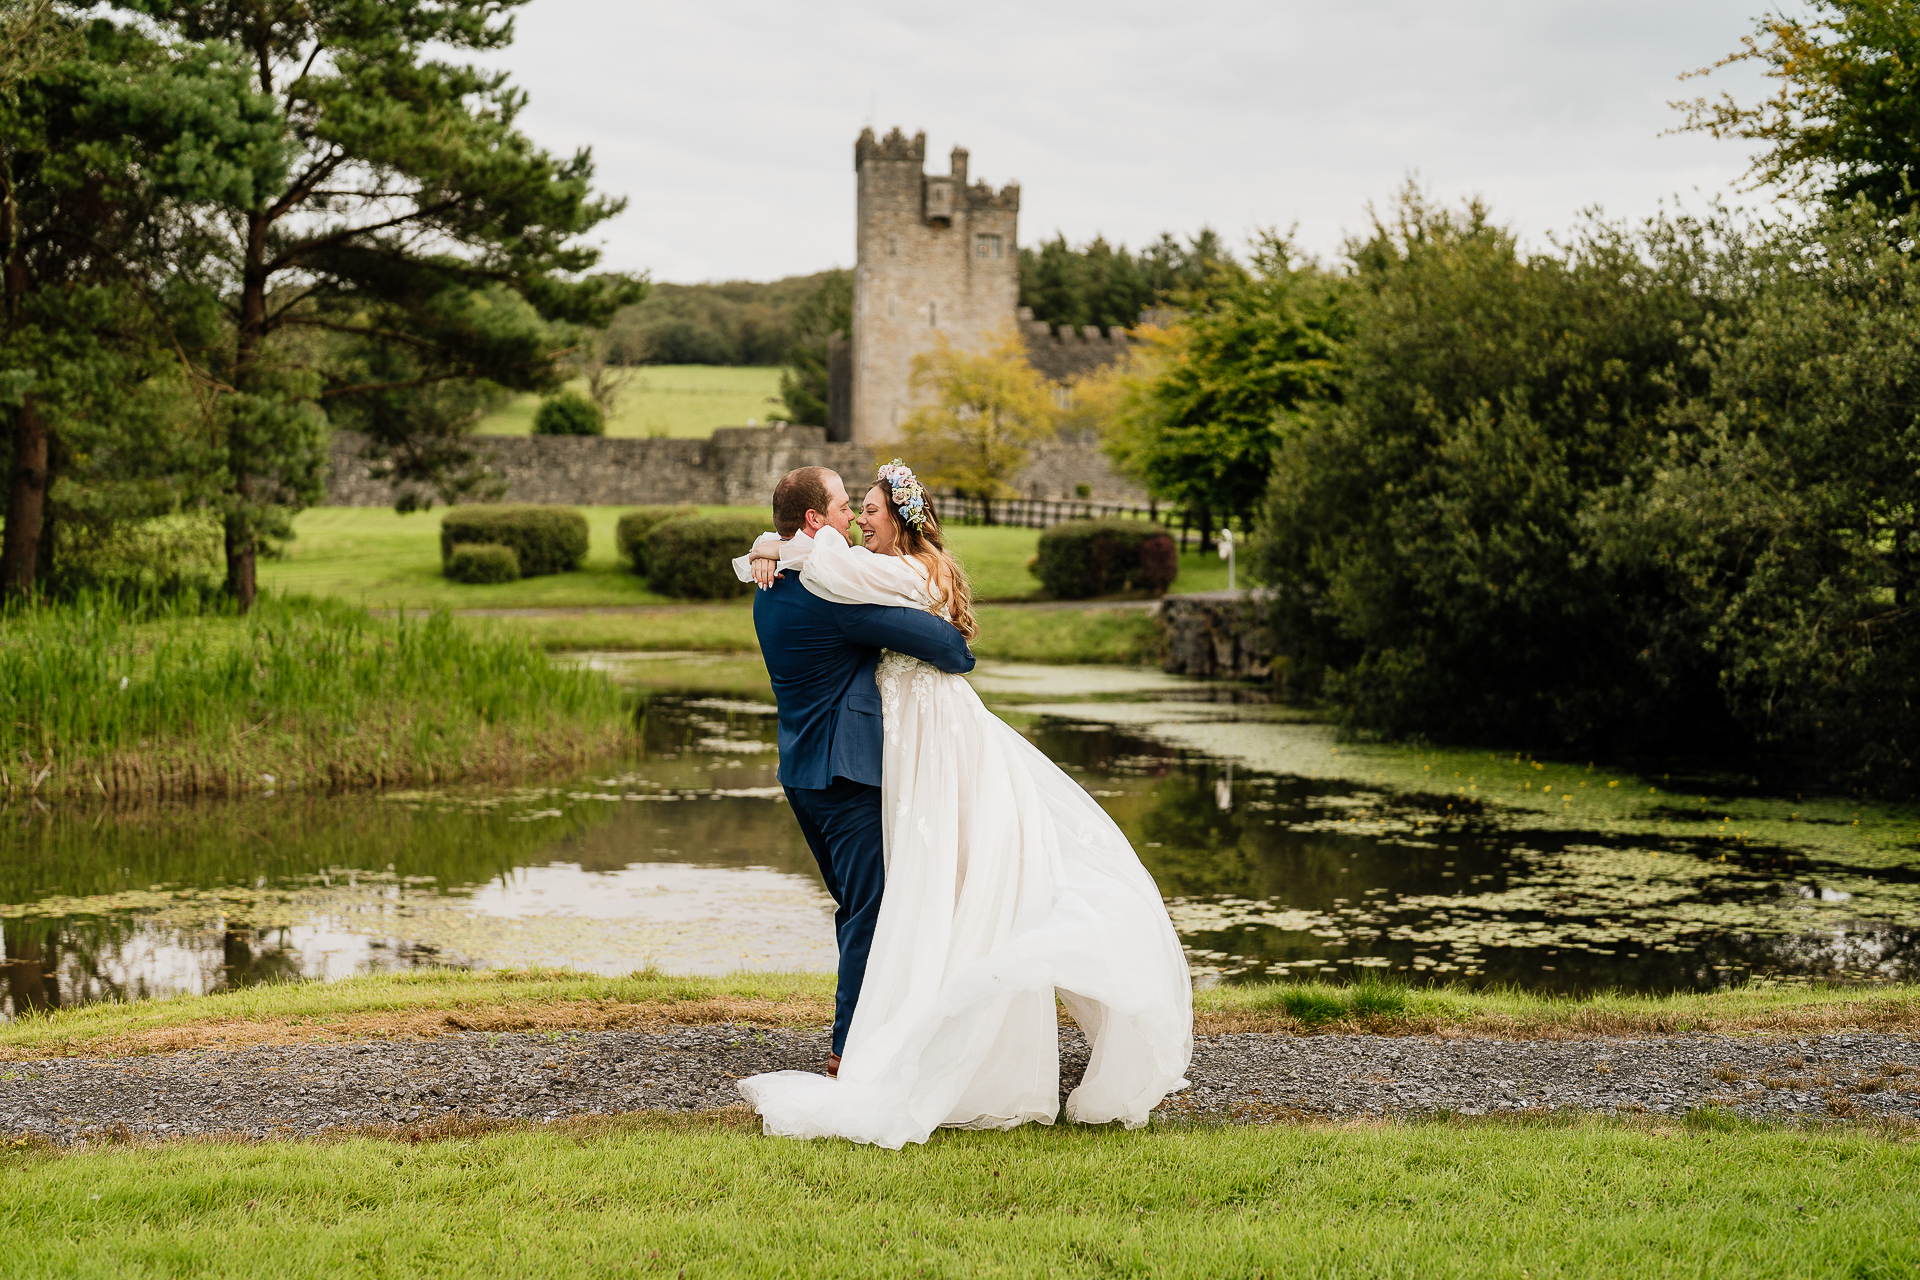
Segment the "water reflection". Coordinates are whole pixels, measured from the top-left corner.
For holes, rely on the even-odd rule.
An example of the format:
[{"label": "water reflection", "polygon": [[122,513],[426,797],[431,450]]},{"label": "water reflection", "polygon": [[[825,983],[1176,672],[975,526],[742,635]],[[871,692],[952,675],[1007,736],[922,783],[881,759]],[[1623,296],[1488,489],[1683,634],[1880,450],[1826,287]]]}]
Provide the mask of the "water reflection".
[{"label": "water reflection", "polygon": [[[714,972],[740,967],[831,970],[830,904],[775,783],[771,709],[736,682],[725,696],[653,695],[641,709],[643,747],[632,760],[556,785],[339,797],[279,795],[208,806],[131,810],[27,807],[0,810],[0,920],[6,1013],[177,992],[207,992],[293,977],[331,977],[423,965],[558,965],[620,973],[654,962],[671,971]],[[1430,790],[1338,776],[1324,726],[1294,723],[1257,700],[1174,682],[1131,692],[1120,677],[1080,673],[1089,701],[1017,711],[1023,692],[1060,696],[1067,680],[1001,668],[980,683],[1121,822],[1164,891],[1200,977],[1343,976],[1380,968],[1413,978],[1570,990],[1707,988],[1750,980],[1907,979],[1920,975],[1920,878],[1895,866],[1859,867],[1782,847],[1654,838],[1610,824],[1495,810],[1466,787]],[[1220,755],[1195,747],[1195,724],[1214,723]],[[1286,771],[1247,767],[1253,757],[1289,763]]]}]

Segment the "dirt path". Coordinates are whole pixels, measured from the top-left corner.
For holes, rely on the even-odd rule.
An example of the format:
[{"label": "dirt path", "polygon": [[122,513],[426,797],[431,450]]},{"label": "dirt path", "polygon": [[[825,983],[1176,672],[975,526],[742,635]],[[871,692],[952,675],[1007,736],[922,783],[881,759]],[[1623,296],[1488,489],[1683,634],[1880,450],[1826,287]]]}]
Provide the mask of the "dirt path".
[{"label": "dirt path", "polygon": [[[776,1031],[722,1024],[663,1030],[460,1035],[429,1041],[265,1046],[232,1052],[202,1050],[131,1058],[43,1060],[0,1065],[0,1134],[27,1132],[65,1143],[119,1131],[170,1136],[202,1134],[312,1134],[335,1128],[403,1127],[460,1117],[543,1120],[633,1111],[700,1111],[741,1105],[734,1081],[763,1070],[819,1070],[828,1049],[824,1031]],[[1358,1117],[1449,1110],[1466,1113],[1566,1109],[1679,1115],[1705,1105],[1770,1120],[1881,1119],[1920,1122],[1920,1037],[1876,1032],[1777,1038],[1697,1036],[1636,1039],[1508,1040],[1249,1033],[1206,1037],[1197,1043],[1190,1088],[1163,1103],[1162,1113],[1257,1121],[1294,1116]],[[1076,1031],[1062,1030],[1063,1095],[1084,1071],[1087,1047]]]}]

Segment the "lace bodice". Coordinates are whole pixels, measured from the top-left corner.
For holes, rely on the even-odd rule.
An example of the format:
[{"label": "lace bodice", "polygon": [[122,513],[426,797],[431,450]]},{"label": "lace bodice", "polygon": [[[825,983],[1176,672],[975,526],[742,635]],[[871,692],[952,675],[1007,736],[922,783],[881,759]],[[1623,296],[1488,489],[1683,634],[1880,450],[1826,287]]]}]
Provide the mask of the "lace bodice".
[{"label": "lace bodice", "polygon": [[876,686],[881,700],[884,732],[890,738],[899,732],[901,703],[904,697],[912,696],[922,713],[926,710],[936,682],[946,674],[921,659],[886,649],[875,671]]}]

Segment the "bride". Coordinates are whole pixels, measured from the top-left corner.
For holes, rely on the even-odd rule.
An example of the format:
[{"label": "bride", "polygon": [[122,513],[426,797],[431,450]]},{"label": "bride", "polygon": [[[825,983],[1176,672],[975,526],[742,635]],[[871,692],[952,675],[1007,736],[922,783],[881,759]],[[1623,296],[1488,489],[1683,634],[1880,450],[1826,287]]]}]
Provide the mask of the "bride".
[{"label": "bride", "polygon": [[[763,1074],[739,1082],[769,1133],[799,1138],[834,1136],[891,1148],[926,1141],[935,1127],[1010,1128],[1032,1120],[1051,1125],[1060,1109],[1056,995],[1077,1021],[1092,1049],[1085,1077],[1065,1102],[1069,1119],[1140,1127],[1166,1094],[1185,1087],[1192,1046],[1191,986],[1185,958],[1156,886],[1116,824],[1082,788],[1018,733],[987,710],[965,679],[889,651],[876,669],[884,732],[882,790],[887,881],[861,993],[835,1079],[796,1070]],[[858,518],[867,546],[853,548],[831,527],[777,545],[763,539],[752,551],[751,572],[765,586],[776,572],[797,568],[804,587],[827,600],[853,604],[908,605],[940,613],[972,640],[976,629],[966,577],[945,548],[931,499],[899,460],[882,467]]]}]

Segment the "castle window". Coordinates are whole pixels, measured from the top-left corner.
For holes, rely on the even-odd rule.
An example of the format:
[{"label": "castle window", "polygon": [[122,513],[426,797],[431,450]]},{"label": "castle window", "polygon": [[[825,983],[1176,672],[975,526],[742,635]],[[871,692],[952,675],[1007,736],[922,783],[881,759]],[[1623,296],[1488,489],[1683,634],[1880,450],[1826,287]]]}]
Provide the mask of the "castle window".
[{"label": "castle window", "polygon": [[898,246],[898,239],[897,235],[888,235],[888,252],[889,256],[897,256]]},{"label": "castle window", "polygon": [[992,258],[997,259],[1003,256],[1002,237],[998,235],[978,234],[976,238],[976,257],[983,259]]},{"label": "castle window", "polygon": [[930,327],[937,327],[937,303],[930,302],[928,310]]}]

